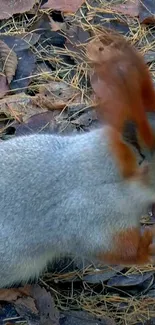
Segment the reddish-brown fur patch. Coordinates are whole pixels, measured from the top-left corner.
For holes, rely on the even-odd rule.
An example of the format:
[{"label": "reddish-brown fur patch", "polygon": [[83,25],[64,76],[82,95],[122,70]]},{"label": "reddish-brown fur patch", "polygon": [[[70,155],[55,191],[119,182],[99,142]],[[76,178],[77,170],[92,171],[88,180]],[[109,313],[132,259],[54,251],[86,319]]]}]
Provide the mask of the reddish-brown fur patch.
[{"label": "reddish-brown fur patch", "polygon": [[105,252],[101,252],[98,256],[99,260],[103,261],[105,263],[112,264],[135,265],[147,264],[152,262],[152,257],[155,253],[155,245],[152,244],[153,238],[153,236],[155,232],[154,228],[152,229],[145,229],[142,235],[140,231],[140,230],[136,228],[132,228],[134,229],[128,229],[124,231],[122,231],[114,235],[113,240],[113,247],[114,248],[109,251]]},{"label": "reddish-brown fur patch", "polygon": [[[137,129],[137,133],[140,144],[145,144],[149,149],[154,150],[155,148],[155,136],[147,120],[146,111],[150,112],[155,110],[155,93],[153,84],[150,73],[141,55],[133,48],[128,44],[124,38],[111,32],[111,34],[103,33],[87,45],[87,53],[93,68],[91,79],[92,86],[98,99],[98,112],[100,117],[116,130],[110,133],[112,147],[122,173],[125,178],[131,177],[137,173],[137,166],[135,156],[127,144],[123,142],[122,136],[126,121],[130,121],[135,122]],[[120,133],[120,136],[116,133]]]}]

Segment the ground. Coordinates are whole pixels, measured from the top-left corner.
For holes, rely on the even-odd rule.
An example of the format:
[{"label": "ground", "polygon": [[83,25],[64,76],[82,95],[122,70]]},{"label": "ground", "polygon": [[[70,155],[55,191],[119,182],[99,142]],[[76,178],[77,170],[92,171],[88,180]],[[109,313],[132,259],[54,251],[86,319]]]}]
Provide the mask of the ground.
[{"label": "ground", "polygon": [[[155,5],[154,0],[148,1],[107,1],[101,0],[77,1],[73,3],[68,1],[66,9],[63,1],[43,1],[38,3],[32,0],[26,1],[22,4],[14,1],[12,8],[8,0],[7,11],[4,5],[4,0],[0,0],[1,9],[0,22],[0,137],[2,142],[10,137],[37,132],[56,132],[65,134],[89,131],[99,124],[94,108],[95,104],[89,77],[89,68],[85,51],[86,44],[99,27],[106,27],[114,29],[125,36],[144,56],[154,79],[155,75]],[[90,324],[155,324],[155,295],[154,266],[150,265],[142,268],[103,267],[94,265],[89,261],[72,260],[68,258],[57,262],[39,280],[38,285],[29,286],[25,289],[0,291],[0,299],[2,303],[0,309],[0,324],[60,324],[69,325],[80,324],[85,325]],[[142,216],[142,225],[153,225],[155,216]]]}]

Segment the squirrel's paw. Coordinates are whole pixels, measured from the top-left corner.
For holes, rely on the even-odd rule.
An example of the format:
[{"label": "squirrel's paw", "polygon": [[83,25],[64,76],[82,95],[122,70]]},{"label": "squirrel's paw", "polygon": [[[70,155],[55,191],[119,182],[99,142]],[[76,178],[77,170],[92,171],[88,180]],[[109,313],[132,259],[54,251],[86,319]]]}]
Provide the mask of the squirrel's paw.
[{"label": "squirrel's paw", "polygon": [[135,228],[133,229],[128,229],[125,231],[120,232],[113,236],[113,240],[112,247],[109,251],[105,252],[101,252],[98,256],[99,260],[107,264],[111,264],[134,265],[138,265],[151,264],[155,262],[155,244],[153,244],[153,239],[155,232],[154,226],[152,229],[145,229],[142,235],[140,230]]}]

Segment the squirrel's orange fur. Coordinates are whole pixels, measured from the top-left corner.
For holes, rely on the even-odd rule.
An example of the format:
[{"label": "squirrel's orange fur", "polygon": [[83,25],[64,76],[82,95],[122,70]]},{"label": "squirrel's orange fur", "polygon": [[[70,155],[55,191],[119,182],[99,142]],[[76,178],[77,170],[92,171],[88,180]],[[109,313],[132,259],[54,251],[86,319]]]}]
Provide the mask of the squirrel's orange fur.
[{"label": "squirrel's orange fur", "polygon": [[151,263],[154,261],[153,257],[155,254],[155,245],[152,244],[153,238],[155,232],[154,228],[150,229],[145,229],[143,234],[141,234],[140,229],[136,228],[131,228],[133,229],[128,229],[124,231],[122,231],[116,234],[115,235],[113,239],[113,247],[109,252],[101,254],[98,255],[98,258],[109,264],[115,264],[132,265],[136,264],[137,265],[141,265]]},{"label": "squirrel's orange fur", "polygon": [[101,117],[109,124],[114,127],[110,134],[112,149],[117,159],[123,175],[125,177],[133,176],[138,171],[135,156],[129,146],[124,143],[122,136],[126,121],[133,121],[137,128],[137,133],[139,142],[151,150],[155,149],[155,137],[146,117],[146,111],[150,112],[155,110],[155,93],[151,77],[149,70],[142,57],[122,36],[114,32],[104,30],[104,31],[87,44],[87,55],[90,60],[93,70],[91,78],[91,83],[96,95],[98,99],[98,110]]}]

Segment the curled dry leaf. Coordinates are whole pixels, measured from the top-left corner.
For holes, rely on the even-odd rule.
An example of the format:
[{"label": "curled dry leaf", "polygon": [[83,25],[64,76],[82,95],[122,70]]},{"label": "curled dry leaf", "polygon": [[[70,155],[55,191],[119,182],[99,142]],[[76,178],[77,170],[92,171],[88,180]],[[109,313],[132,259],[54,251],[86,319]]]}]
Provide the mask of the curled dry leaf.
[{"label": "curled dry leaf", "polygon": [[26,296],[30,295],[31,291],[31,286],[29,285],[24,286],[26,287],[16,288],[4,289],[0,289],[0,301],[12,302],[13,301],[17,300],[19,297]]},{"label": "curled dry leaf", "polygon": [[15,74],[18,62],[17,61],[17,57],[14,51],[8,47],[6,43],[4,43],[1,39],[0,41],[0,56],[3,63],[3,71],[5,74],[7,78],[8,83],[10,84],[11,80],[12,82],[13,77]]}]

